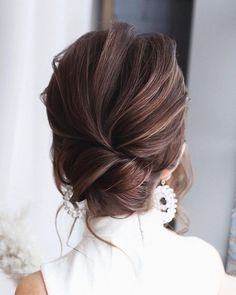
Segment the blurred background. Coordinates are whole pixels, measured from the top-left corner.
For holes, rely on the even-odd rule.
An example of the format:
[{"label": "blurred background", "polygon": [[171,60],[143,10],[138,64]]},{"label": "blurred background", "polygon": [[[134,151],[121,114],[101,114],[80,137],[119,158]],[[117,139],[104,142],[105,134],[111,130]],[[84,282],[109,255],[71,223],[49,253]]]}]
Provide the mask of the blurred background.
[{"label": "blurred background", "polygon": [[[51,63],[53,56],[69,44],[88,31],[107,28],[111,20],[121,20],[134,24],[140,32],[164,32],[176,40],[178,61],[183,71],[191,99],[186,138],[192,159],[194,178],[193,186],[181,202],[191,220],[189,231],[184,235],[194,235],[204,239],[210,243],[219,251],[227,272],[236,276],[236,110],[236,2],[232,0],[135,0],[62,0],[58,1],[48,0],[9,0],[0,2],[0,87],[1,91],[0,104],[0,133],[1,137],[0,170],[1,195],[0,200],[0,283],[1,293],[12,294],[17,280],[23,272],[38,270],[40,263],[59,257],[60,251],[59,242],[56,234],[54,222],[56,211],[62,199],[54,184],[49,154],[51,135],[46,116],[45,109],[39,98],[39,94],[47,84],[52,73]],[[21,274],[22,258],[12,270],[9,260],[19,250],[25,251],[24,255],[31,258],[31,263],[24,262],[24,270]],[[59,223],[60,231],[64,244],[71,224],[67,216],[61,215]],[[78,236],[72,235],[71,246],[75,246]],[[70,251],[70,247],[65,247],[64,252]],[[8,243],[11,249],[6,251]]]}]

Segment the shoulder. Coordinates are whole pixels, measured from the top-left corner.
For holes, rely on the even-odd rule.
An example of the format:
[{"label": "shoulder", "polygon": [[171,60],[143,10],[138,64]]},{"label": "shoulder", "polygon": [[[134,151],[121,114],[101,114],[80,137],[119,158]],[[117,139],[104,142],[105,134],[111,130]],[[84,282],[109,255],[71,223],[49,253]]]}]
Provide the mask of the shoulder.
[{"label": "shoulder", "polygon": [[199,283],[202,287],[200,294],[207,291],[210,294],[218,294],[221,288],[225,275],[225,271],[222,259],[217,249],[211,244],[205,240],[196,236],[181,236],[181,243],[180,243],[183,247],[184,251],[182,251],[184,259],[183,264],[185,268],[191,270],[191,277],[195,280],[197,279]]},{"label": "shoulder", "polygon": [[224,294],[231,295],[235,295],[236,293],[236,277],[226,274],[225,275],[222,282],[220,290],[219,295],[226,295]]},{"label": "shoulder", "polygon": [[190,236],[186,238],[189,239],[190,246],[199,251],[200,251],[201,254],[203,259],[206,261],[210,262],[212,266],[217,267],[218,270],[222,273],[224,273],[224,268],[222,259],[217,249],[211,244],[205,240],[201,238],[194,236]]},{"label": "shoulder", "polygon": [[185,255],[190,255],[194,258],[195,256],[198,260],[208,262],[212,265],[216,266],[218,266],[219,271],[224,272],[224,269],[223,262],[219,253],[217,249],[211,244],[205,240],[199,237],[195,236],[186,236],[178,234],[175,232],[168,230],[168,235],[171,236],[172,240],[176,240],[180,250],[181,249],[187,254]]},{"label": "shoulder", "polygon": [[189,236],[185,238],[188,240],[189,256],[196,266],[197,269],[201,270],[201,274],[205,280],[215,281],[216,285],[218,290],[225,275],[225,271],[222,259],[217,249],[211,244],[205,240],[195,236]]},{"label": "shoulder", "polygon": [[217,249],[211,244],[205,240],[196,236],[186,236],[178,234],[175,232],[168,230],[167,234],[171,243],[171,245],[175,244],[175,254],[179,253],[180,258],[181,260],[183,256],[187,268],[188,265],[194,267],[196,272],[201,272],[202,274],[206,273],[210,273],[220,280],[220,278],[224,275],[225,271],[222,259]]},{"label": "shoulder", "polygon": [[41,271],[37,271],[24,277],[17,286],[16,290],[15,291],[15,295],[47,295],[47,293],[46,288],[44,283],[43,278]]}]

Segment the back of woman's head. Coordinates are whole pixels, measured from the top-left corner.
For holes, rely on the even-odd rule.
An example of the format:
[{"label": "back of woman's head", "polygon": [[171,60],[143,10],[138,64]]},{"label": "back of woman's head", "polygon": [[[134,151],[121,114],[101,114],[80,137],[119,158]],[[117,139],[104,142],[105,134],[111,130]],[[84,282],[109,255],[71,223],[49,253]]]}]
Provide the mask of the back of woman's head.
[{"label": "back of woman's head", "polygon": [[[185,137],[185,122],[187,106],[187,92],[182,72],[176,61],[176,42],[169,37],[161,33],[138,34],[133,26],[126,23],[113,22],[108,30],[89,32],[78,39],[54,57],[52,65],[54,70],[48,85],[41,94],[42,99],[46,107],[49,122],[52,129],[53,139],[51,148],[54,176],[57,187],[62,194],[62,187],[67,184],[73,186],[73,194],[72,201],[81,201],[86,199],[91,215],[98,216],[126,214],[138,211],[145,211],[150,208],[151,196],[154,186],[160,177],[161,170],[165,168],[174,168],[180,156]],[[188,185],[188,181],[182,179],[185,189]]]}]

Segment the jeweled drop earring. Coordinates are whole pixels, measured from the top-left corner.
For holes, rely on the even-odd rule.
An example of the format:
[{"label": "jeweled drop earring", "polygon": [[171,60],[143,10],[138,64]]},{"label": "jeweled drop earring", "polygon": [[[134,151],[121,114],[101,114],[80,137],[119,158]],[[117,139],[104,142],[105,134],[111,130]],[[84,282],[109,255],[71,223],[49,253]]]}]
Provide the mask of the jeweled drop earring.
[{"label": "jeweled drop earring", "polygon": [[172,220],[175,216],[177,205],[177,200],[176,195],[173,190],[174,189],[170,188],[166,183],[165,185],[165,180],[161,180],[161,185],[159,185],[155,188],[154,193],[154,199],[156,208],[161,211],[162,214],[163,224],[168,223]]},{"label": "jeweled drop earring", "polygon": [[84,217],[87,209],[86,204],[86,200],[79,202],[76,201],[74,205],[71,201],[71,197],[73,196],[73,190],[71,186],[67,185],[65,189],[65,192],[63,198],[64,199],[63,203],[63,207],[72,218]]},{"label": "jeweled drop earring", "polygon": [[[74,220],[68,236],[67,238],[66,245],[70,247],[69,242],[71,235],[77,219],[80,218],[84,218],[88,209],[87,205],[87,201],[86,199],[82,201],[78,202],[77,201],[72,203],[71,199],[73,195],[73,187],[69,185],[66,185],[62,187],[63,196],[63,200],[62,203],[57,210],[55,218],[55,223],[56,233],[57,233],[60,244],[61,252],[60,251],[60,256],[62,256],[63,250],[63,245],[61,237],[59,232],[58,225],[58,215],[61,209],[64,209]],[[76,249],[72,247],[73,249],[77,251]]]}]

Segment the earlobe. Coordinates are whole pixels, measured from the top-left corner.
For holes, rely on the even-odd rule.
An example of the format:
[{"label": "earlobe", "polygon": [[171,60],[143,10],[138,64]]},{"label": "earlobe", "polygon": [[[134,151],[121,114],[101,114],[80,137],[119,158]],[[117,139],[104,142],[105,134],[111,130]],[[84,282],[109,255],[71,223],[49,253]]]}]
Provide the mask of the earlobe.
[{"label": "earlobe", "polygon": [[171,176],[172,172],[171,171],[173,170],[165,169],[167,168],[163,169],[161,172],[161,176],[160,179],[163,180],[168,180]]}]

